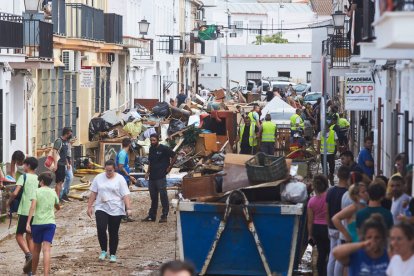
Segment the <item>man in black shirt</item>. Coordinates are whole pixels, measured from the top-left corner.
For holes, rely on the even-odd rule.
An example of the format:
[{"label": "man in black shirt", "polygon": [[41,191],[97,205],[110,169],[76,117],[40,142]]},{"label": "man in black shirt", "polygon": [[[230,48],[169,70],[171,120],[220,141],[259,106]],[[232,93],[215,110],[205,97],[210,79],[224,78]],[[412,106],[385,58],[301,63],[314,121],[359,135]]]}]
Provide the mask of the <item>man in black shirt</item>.
[{"label": "man in black shirt", "polygon": [[148,222],[152,222],[156,220],[158,205],[158,200],[160,195],[162,207],[162,215],[159,221],[161,223],[167,222],[167,218],[169,210],[169,201],[166,187],[167,187],[166,175],[170,172],[177,159],[177,155],[169,147],[159,144],[159,138],[158,134],[153,134],[150,136],[151,146],[149,152],[149,166],[145,178],[149,180],[149,189],[151,200],[151,207],[147,217],[142,221]]},{"label": "man in black shirt", "polygon": [[71,166],[68,157],[68,153],[70,145],[69,142],[72,138],[72,129],[69,127],[64,127],[62,131],[62,136],[55,141],[53,146],[53,150],[57,153],[55,156],[59,154],[60,158],[57,163],[55,174],[55,181],[56,183],[55,190],[60,200],[61,196],[62,185],[65,180],[66,174],[66,169],[71,169],[70,166]]}]

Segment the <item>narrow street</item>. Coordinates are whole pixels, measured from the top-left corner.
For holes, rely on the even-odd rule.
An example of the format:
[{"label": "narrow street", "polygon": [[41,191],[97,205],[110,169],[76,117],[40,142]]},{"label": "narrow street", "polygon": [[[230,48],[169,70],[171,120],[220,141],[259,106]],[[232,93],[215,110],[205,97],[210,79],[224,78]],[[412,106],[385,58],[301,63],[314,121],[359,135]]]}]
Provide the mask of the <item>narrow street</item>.
[{"label": "narrow street", "polygon": [[[96,223],[86,215],[87,203],[75,200],[64,205],[63,209],[56,213],[57,230],[52,249],[52,262],[51,271],[53,275],[111,275],[115,276],[128,275],[146,276],[158,270],[161,264],[175,258],[176,221],[173,212],[165,225],[157,222],[144,223],[140,221],[147,215],[150,204],[148,192],[132,192],[133,218],[135,222],[122,223],[120,229],[120,239],[118,251],[119,263],[111,264],[107,261],[99,263],[98,258],[100,250],[96,232]],[[0,270],[2,275],[22,275],[22,269],[24,261],[24,255],[19,249],[13,235],[0,242]],[[170,193],[170,198],[174,197],[174,193]],[[42,272],[42,262],[40,268]]]}]

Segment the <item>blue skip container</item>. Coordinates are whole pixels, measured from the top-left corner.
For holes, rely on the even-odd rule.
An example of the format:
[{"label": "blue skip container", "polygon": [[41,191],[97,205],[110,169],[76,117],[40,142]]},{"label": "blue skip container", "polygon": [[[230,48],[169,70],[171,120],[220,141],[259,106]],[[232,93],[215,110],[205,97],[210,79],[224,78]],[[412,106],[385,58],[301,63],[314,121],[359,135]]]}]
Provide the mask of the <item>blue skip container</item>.
[{"label": "blue skip container", "polygon": [[297,249],[300,248],[304,209],[303,204],[259,203],[248,203],[243,193],[239,192],[245,199],[244,203],[237,205],[229,204],[229,198],[226,203],[175,202],[177,213],[178,235],[181,258],[194,264],[198,273],[204,275],[292,275],[300,255]]}]

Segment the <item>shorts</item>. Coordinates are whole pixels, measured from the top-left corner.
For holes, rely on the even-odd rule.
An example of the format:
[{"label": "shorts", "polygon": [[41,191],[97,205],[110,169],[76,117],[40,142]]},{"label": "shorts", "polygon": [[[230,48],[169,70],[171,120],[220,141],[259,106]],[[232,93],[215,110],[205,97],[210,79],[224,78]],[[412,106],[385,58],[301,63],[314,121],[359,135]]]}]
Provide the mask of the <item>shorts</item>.
[{"label": "shorts", "polygon": [[[26,229],[27,219],[28,221],[28,216],[20,215],[18,217],[18,221],[17,225],[16,234],[22,234],[27,233]],[[33,221],[33,216],[30,223],[31,226]]]},{"label": "shorts", "polygon": [[55,234],[56,226],[55,224],[44,224],[40,225],[32,225],[31,229],[32,231],[32,236],[33,242],[37,244],[41,244],[43,242],[47,242],[52,243]]},{"label": "shorts", "polygon": [[66,165],[62,165],[58,164],[57,170],[55,172],[55,182],[58,183],[63,183],[65,181],[66,173]]}]

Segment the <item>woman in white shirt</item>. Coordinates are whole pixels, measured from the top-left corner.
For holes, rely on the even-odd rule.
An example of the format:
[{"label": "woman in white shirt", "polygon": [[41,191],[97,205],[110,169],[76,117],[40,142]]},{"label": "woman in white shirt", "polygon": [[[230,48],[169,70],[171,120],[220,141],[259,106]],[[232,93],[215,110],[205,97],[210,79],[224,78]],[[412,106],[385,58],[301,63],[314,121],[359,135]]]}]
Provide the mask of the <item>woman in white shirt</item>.
[{"label": "woman in white shirt", "polygon": [[410,276],[414,275],[414,227],[410,224],[402,222],[392,228],[390,236],[390,242],[391,248],[390,252],[392,257],[386,272],[387,276]]},{"label": "woman in white shirt", "polygon": [[93,210],[93,204],[95,201],[95,214],[97,229],[99,243],[102,251],[98,259],[102,261],[108,256],[107,251],[108,242],[107,229],[109,233],[109,248],[110,262],[116,262],[116,254],[119,238],[119,229],[122,217],[126,215],[131,216],[131,208],[129,195],[130,193],[124,177],[115,172],[115,163],[112,159],[105,162],[105,172],[97,175],[94,179],[90,189],[91,193],[88,204],[88,208],[87,212],[89,217],[92,218]]}]

